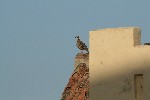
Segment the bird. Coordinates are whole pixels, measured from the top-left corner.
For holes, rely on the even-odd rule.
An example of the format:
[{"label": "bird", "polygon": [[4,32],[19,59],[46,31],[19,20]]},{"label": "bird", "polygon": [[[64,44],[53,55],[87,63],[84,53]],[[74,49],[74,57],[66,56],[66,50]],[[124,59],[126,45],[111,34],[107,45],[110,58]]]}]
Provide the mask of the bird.
[{"label": "bird", "polygon": [[74,37],[77,38],[76,46],[81,50],[85,50],[89,53],[87,46],[84,44],[86,43],[84,43],[80,40],[79,36]]}]

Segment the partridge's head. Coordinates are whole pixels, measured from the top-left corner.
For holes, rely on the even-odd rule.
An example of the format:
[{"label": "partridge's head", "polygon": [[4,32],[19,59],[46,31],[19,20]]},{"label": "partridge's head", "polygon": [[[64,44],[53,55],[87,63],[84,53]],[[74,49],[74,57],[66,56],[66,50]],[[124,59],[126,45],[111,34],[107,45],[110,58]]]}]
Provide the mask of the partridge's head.
[{"label": "partridge's head", "polygon": [[74,37],[79,39],[79,36]]}]

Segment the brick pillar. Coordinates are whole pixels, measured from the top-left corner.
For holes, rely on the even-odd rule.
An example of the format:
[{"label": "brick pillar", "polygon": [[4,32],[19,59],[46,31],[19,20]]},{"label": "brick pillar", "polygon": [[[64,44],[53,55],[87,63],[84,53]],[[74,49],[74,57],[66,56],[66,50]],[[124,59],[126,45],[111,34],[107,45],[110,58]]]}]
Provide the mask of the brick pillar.
[{"label": "brick pillar", "polygon": [[81,63],[85,63],[88,67],[89,65],[89,54],[87,53],[78,53],[75,58],[75,62],[74,66],[75,68]]},{"label": "brick pillar", "polygon": [[89,54],[78,53],[75,58],[75,66],[74,64],[75,69],[72,74],[66,87],[65,88],[63,94],[62,92],[62,96],[60,100],[89,100],[89,68],[88,66],[89,62],[88,64],[89,58]]}]

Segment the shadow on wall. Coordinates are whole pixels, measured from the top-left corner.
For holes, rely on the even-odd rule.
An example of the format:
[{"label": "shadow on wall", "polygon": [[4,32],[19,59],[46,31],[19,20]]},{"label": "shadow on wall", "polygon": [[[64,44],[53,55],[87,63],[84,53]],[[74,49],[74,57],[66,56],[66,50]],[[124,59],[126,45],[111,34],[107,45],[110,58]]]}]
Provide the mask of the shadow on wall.
[{"label": "shadow on wall", "polygon": [[[150,67],[149,60],[144,58],[138,58],[140,59],[132,60],[130,61],[132,62],[127,61],[121,62],[120,59],[115,62],[113,62],[115,66],[110,66],[109,65],[110,69],[107,67],[104,71],[100,71],[98,75],[94,76],[97,78],[93,79],[90,79],[91,86],[90,87],[92,88],[90,92],[91,93],[90,96],[92,96],[92,100],[97,99],[95,100],[99,100],[95,97],[100,97],[101,95],[101,99],[106,100],[106,98],[111,100],[113,96],[115,100],[116,99],[119,99],[119,96],[121,96],[125,98],[120,100],[133,100],[133,98],[149,98],[150,94],[150,86],[149,88],[150,80]],[[98,66],[101,67],[106,67],[105,65],[101,65],[103,66]],[[138,100],[142,100],[144,99],[140,99]],[[91,73],[94,74],[94,72]],[[143,100],[148,100],[146,99],[145,99]],[[105,97],[103,96],[106,95]],[[94,95],[96,96],[93,96]],[[115,96],[116,95],[118,96]]]}]

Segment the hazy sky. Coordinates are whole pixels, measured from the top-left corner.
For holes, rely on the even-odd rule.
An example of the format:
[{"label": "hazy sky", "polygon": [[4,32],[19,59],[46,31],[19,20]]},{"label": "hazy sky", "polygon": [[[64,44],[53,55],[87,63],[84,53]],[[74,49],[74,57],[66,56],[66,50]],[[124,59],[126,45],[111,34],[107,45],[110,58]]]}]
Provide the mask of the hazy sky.
[{"label": "hazy sky", "polygon": [[114,27],[118,27],[137,26],[142,28],[142,43],[146,42],[150,42],[150,0],[0,0],[0,100],[59,100],[64,89],[68,81],[70,76],[74,69],[74,59],[75,55],[79,52],[75,45],[75,36],[80,35],[81,39],[88,45],[88,31],[96,29],[109,28]]}]

